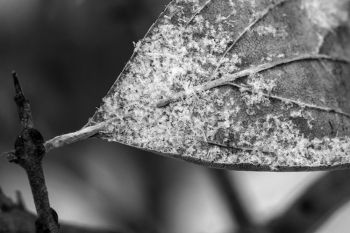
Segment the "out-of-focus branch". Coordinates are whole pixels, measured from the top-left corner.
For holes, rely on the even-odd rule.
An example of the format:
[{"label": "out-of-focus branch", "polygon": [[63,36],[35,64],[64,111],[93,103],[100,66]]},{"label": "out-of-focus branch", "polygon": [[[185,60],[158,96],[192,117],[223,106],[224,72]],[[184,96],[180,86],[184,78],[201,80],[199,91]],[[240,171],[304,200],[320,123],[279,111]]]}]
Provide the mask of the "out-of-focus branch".
[{"label": "out-of-focus branch", "polygon": [[336,171],[328,173],[315,182],[282,214],[274,219],[265,226],[269,233],[308,233],[313,232],[319,228],[325,221],[328,218],[339,208],[345,203],[350,200],[350,170],[346,170],[342,171]]},{"label": "out-of-focus branch", "polygon": [[[33,214],[24,209],[23,208],[23,203],[15,203],[9,198],[0,190],[0,232],[13,233],[19,233],[17,232],[26,233],[37,233],[36,230],[35,224],[37,217]],[[81,227],[70,225],[63,224],[60,229],[60,233],[119,233],[121,232],[95,229]]]},{"label": "out-of-focus branch", "polygon": [[209,169],[210,172],[215,181],[217,187],[231,214],[233,218],[237,224],[237,228],[238,232],[259,232],[256,225],[248,212],[248,210],[243,204],[241,196],[240,198],[239,190],[237,190],[237,186],[234,182],[234,180],[230,179],[230,173],[224,170],[214,169]]}]

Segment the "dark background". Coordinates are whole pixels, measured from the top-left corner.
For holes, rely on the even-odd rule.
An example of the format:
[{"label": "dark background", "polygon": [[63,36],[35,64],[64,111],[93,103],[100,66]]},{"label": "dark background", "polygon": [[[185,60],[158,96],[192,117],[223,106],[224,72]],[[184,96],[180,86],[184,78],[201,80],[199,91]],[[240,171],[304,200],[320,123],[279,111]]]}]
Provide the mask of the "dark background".
[{"label": "dark background", "polygon": [[[11,150],[15,139],[20,130],[13,98],[11,71],[17,70],[24,90],[31,102],[36,126],[44,135],[46,139],[65,133],[77,130],[91,117],[133,51],[133,43],[140,39],[168,2],[167,0],[0,0],[0,152]],[[45,160],[45,171],[52,205],[57,211],[61,219],[79,224],[109,228],[119,227],[152,232],[154,224],[160,232],[177,233],[221,233],[230,232],[235,225],[208,169],[141,151],[114,143],[109,143],[97,140],[88,140],[51,152]],[[261,222],[271,218],[283,211],[304,188],[324,173],[289,173],[285,174],[244,172],[231,172],[232,182],[235,181],[244,203],[256,221]],[[0,185],[8,195],[13,197],[15,190],[21,190],[28,208],[34,209],[29,186],[23,170],[1,158],[0,163]],[[323,233],[347,233],[350,208],[348,204],[329,220],[318,232]]]}]

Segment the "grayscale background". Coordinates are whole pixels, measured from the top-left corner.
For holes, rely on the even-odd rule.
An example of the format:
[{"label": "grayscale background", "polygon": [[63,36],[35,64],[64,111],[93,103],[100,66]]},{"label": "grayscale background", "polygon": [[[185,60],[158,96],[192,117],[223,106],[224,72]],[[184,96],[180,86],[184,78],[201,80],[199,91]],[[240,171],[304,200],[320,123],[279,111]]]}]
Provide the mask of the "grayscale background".
[{"label": "grayscale background", "polygon": [[[11,150],[19,129],[16,107],[13,101],[12,69],[18,72],[25,93],[31,102],[36,125],[46,139],[76,130],[83,126],[93,114],[133,51],[133,42],[140,40],[169,0],[4,0],[0,0],[0,152]],[[137,232],[153,232],[152,225],[156,224],[160,232],[175,233],[229,233],[235,227],[228,210],[207,168],[163,157],[113,143],[109,143],[98,140],[88,140],[51,152],[45,160],[44,166],[51,202],[62,220],[89,226],[101,227],[109,229],[121,226],[131,227]],[[280,214],[313,181],[322,175],[322,172],[306,173],[283,173],[231,172],[232,181],[236,183],[244,202],[256,221],[261,222]],[[9,164],[1,157],[0,164],[0,185],[7,194],[14,197],[15,190],[21,190],[28,208],[35,210],[28,182],[23,170],[16,165]],[[348,203],[322,226],[318,233],[348,233],[349,225],[350,207]]]}]

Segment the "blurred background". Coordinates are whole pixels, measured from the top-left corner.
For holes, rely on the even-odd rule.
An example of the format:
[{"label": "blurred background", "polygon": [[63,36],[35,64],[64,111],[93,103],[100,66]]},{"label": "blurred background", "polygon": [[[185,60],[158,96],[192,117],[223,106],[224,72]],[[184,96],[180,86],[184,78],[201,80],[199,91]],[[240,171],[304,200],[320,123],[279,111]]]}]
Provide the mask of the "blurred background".
[{"label": "blurred background", "polygon": [[[65,133],[77,130],[91,117],[133,51],[133,42],[138,42],[168,2],[164,0],[0,0],[0,153],[13,149],[13,143],[20,129],[15,105],[12,98],[14,94],[11,76],[11,70],[17,70],[25,93],[31,102],[36,127],[41,131],[46,139]],[[44,166],[52,206],[56,209],[61,220],[81,225],[113,229],[128,229],[134,232],[200,233],[220,233],[233,232],[236,226],[229,209],[209,169],[112,143],[95,140],[88,140],[51,152],[45,160]],[[229,175],[242,199],[242,203],[248,210],[254,220],[258,222],[266,221],[280,214],[313,182],[325,173],[320,172],[308,173],[283,173],[230,172]],[[23,194],[27,207],[34,212],[34,207],[29,185],[23,170],[1,158],[0,163],[0,185],[8,196],[14,197],[15,190],[20,190]],[[321,226],[317,233],[348,233],[349,225],[350,205],[347,204]]]}]

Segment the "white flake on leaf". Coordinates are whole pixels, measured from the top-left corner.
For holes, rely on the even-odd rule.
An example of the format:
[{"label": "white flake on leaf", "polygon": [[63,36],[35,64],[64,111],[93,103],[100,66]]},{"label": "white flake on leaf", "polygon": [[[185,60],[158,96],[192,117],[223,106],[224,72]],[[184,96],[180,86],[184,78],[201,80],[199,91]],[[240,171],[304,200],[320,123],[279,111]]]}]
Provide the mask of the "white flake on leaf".
[{"label": "white flake on leaf", "polygon": [[286,28],[276,28],[275,26],[269,25],[259,25],[255,30],[258,34],[259,36],[272,35],[274,37],[286,38],[288,35],[288,34],[285,29]]},{"label": "white flake on leaf", "polygon": [[306,11],[311,21],[317,25],[323,28],[330,30],[334,29],[343,23],[349,21],[349,0],[303,0],[301,8]]},{"label": "white flake on leaf", "polygon": [[[104,104],[99,111],[102,115],[102,120],[117,119],[109,125],[104,133],[107,139],[124,143],[145,149],[199,159],[210,163],[227,164],[245,163],[266,166],[275,169],[280,166],[321,166],[338,164],[350,161],[346,151],[350,149],[350,137],[327,138],[329,137],[309,138],[301,132],[292,118],[299,118],[307,120],[307,127],[312,128],[313,114],[320,112],[345,119],[348,115],[340,109],[334,109],[273,94],[278,87],[278,76],[271,77],[259,74],[291,63],[323,60],[331,62],[345,62],[339,58],[316,54],[292,54],[279,51],[272,51],[263,59],[271,61],[246,68],[246,54],[242,52],[237,54],[228,47],[233,38],[225,22],[206,19],[201,13],[204,5],[211,2],[202,0],[177,0],[168,7],[168,14],[159,20],[147,37],[135,45],[136,56],[130,61],[128,68],[116,85],[115,92],[104,99]],[[256,31],[260,34],[277,36],[281,35],[275,25],[256,25],[259,20],[272,11],[276,5],[271,5],[253,21],[240,32],[235,32],[239,35],[237,42],[256,26]],[[272,101],[277,102],[275,111],[255,118],[258,111],[272,107]],[[171,106],[155,107],[159,100],[170,100]],[[229,0],[229,4],[232,8],[232,18],[236,17],[235,0]],[[210,140],[229,145],[223,148],[217,145],[211,145]],[[236,89],[225,87],[230,82]],[[279,1],[278,4],[288,1]]]}]

